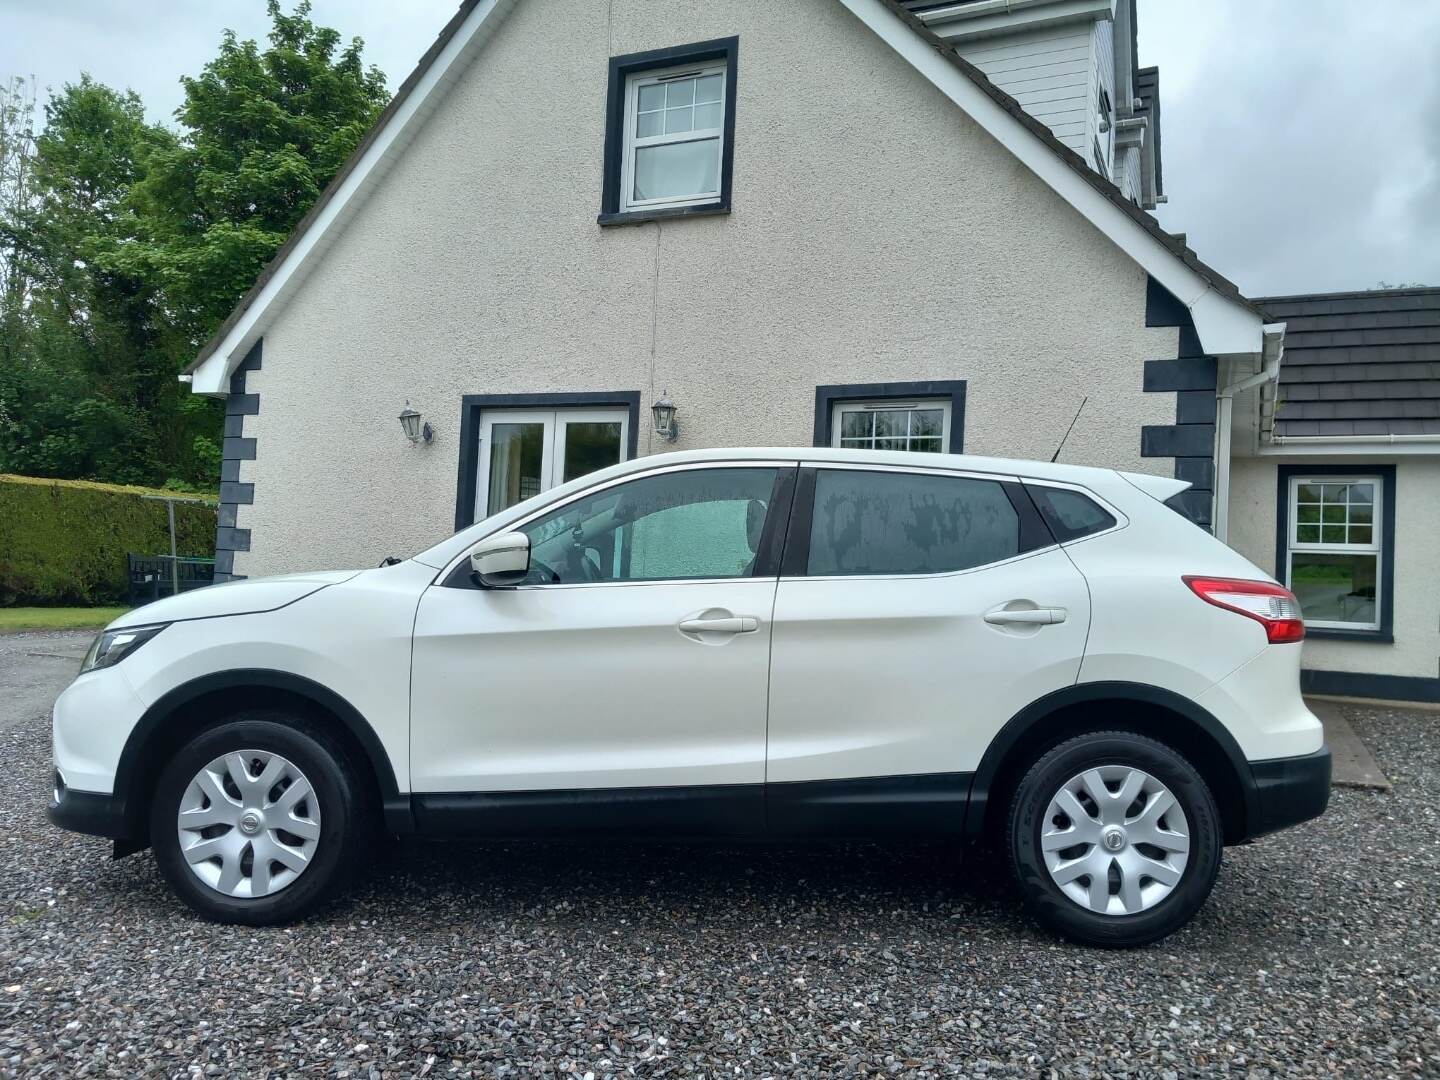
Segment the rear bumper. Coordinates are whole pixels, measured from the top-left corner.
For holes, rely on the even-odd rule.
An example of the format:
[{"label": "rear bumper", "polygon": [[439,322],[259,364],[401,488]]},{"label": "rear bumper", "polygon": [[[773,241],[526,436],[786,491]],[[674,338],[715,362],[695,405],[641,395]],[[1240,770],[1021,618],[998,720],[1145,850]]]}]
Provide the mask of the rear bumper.
[{"label": "rear bumper", "polygon": [[1320,816],[1328,806],[1332,766],[1330,749],[1322,746],[1320,750],[1306,755],[1251,762],[1250,768],[1253,799],[1249,825],[1244,839],[1250,839],[1304,822]]}]

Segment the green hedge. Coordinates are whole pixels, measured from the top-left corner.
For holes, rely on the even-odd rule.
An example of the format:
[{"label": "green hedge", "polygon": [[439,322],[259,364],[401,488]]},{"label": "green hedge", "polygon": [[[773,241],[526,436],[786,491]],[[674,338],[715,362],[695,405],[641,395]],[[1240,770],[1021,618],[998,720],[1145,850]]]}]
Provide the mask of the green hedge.
[{"label": "green hedge", "polygon": [[[85,605],[124,600],[127,591],[126,554],[169,554],[166,504],[141,497],[166,493],[142,488],[95,483],[0,475],[0,607],[21,604],[55,605],[66,604]],[[176,504],[177,553],[188,556],[213,557],[218,512],[212,505]]]}]

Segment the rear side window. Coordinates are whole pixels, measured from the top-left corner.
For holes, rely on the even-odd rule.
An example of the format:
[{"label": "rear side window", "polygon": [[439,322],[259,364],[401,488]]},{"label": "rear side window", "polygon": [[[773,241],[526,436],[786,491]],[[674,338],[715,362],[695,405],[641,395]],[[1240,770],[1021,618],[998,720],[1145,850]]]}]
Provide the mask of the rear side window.
[{"label": "rear side window", "polygon": [[1090,498],[1076,491],[1026,484],[1027,488],[1056,540],[1066,542],[1109,529],[1116,524],[1116,519]]},{"label": "rear side window", "polygon": [[937,475],[821,469],[816,472],[807,572],[811,576],[927,574],[960,570],[1009,558],[1020,553],[1020,519],[1000,482]]}]

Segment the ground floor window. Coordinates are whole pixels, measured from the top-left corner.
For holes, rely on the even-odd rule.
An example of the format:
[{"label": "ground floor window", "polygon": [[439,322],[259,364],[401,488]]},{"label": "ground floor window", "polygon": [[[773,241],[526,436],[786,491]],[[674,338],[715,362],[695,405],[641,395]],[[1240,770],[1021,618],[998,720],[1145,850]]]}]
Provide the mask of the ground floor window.
[{"label": "ground floor window", "polygon": [[899,402],[884,399],[877,401],[841,402],[835,404],[832,420],[832,445],[859,449],[943,452],[949,435],[950,404],[948,400],[936,399]]},{"label": "ground floor window", "polygon": [[1390,594],[1393,516],[1388,504],[1393,497],[1393,470],[1311,470],[1283,466],[1281,477],[1284,521],[1278,569],[1299,600],[1308,629],[1380,633],[1390,625]]},{"label": "ground floor window", "polygon": [[456,508],[457,530],[557,486],[635,456],[639,392],[619,392],[612,394],[467,395],[464,399],[461,427],[461,468]]},{"label": "ground floor window", "polygon": [[962,453],[965,388],[964,381],[924,382],[823,386],[817,387],[814,445],[870,450]]},{"label": "ground floor window", "polygon": [[477,500],[477,520],[500,511],[555,486],[626,459],[628,414],[626,409],[573,409],[549,410],[495,410],[482,412],[477,490],[484,496]]}]

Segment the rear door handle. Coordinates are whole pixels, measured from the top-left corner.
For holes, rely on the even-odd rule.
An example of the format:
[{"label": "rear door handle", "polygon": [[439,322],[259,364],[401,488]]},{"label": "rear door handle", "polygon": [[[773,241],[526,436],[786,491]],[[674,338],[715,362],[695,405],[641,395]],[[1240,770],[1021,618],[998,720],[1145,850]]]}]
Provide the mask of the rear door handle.
[{"label": "rear door handle", "polygon": [[1066,622],[1067,612],[1065,608],[1043,608],[1007,610],[1002,608],[987,612],[983,617],[987,623],[999,625],[1012,624],[1038,624],[1045,625]]},{"label": "rear door handle", "polygon": [[758,630],[759,620],[753,616],[731,616],[711,618],[691,618],[680,621],[678,625],[679,630],[686,633],[728,633],[733,634],[754,632]]}]

